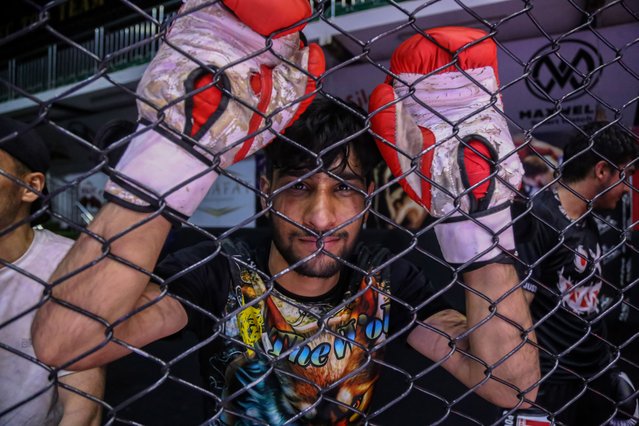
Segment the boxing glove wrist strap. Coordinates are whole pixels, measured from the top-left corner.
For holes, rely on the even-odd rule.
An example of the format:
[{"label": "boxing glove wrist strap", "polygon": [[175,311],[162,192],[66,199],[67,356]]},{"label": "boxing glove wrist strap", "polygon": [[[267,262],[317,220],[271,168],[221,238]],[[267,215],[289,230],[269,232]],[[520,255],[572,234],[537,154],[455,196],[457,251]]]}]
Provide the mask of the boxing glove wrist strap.
[{"label": "boxing glove wrist strap", "polygon": [[136,133],[143,132],[133,138],[107,184],[105,190],[111,200],[118,199],[122,205],[138,211],[152,211],[157,209],[164,201],[170,209],[184,217],[191,216],[205,196],[218,175],[210,167],[194,155],[198,151],[187,152],[184,147],[168,139],[166,135],[154,130],[143,131],[144,126],[140,125]]},{"label": "boxing glove wrist strap", "polygon": [[439,224],[435,225],[435,231],[445,260],[452,264],[463,264],[471,260],[475,262],[486,262],[499,256],[505,251],[513,251],[515,247],[514,236],[511,221],[510,203],[504,204],[482,212],[481,215],[470,215],[472,219],[465,216],[454,216]]}]

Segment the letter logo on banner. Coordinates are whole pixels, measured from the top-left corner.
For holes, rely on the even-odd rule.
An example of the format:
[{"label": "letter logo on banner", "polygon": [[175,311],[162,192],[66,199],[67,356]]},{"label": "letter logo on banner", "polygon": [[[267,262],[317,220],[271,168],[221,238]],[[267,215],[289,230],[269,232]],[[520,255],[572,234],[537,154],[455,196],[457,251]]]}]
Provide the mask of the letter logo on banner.
[{"label": "letter logo on banner", "polygon": [[551,42],[535,52],[529,60],[529,77],[525,80],[529,90],[537,98],[548,101],[553,101],[559,99],[568,99],[573,100],[587,94],[586,89],[594,88],[601,75],[603,61],[596,48],[587,42],[571,39],[559,41],[555,46]]}]

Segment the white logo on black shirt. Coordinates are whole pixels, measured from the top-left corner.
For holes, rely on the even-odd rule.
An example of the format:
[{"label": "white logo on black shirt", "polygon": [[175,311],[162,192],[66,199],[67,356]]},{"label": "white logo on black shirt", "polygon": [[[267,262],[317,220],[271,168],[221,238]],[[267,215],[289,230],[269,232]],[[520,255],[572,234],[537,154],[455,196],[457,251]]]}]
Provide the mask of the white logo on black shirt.
[{"label": "white logo on black shirt", "polygon": [[[601,254],[600,246],[597,244],[595,251],[589,249],[587,254],[583,246],[579,245],[575,253],[574,266],[574,273],[568,272],[564,266],[558,272],[558,288],[561,293],[562,299],[562,303],[576,313],[583,314],[597,313],[599,309],[598,296],[600,292],[602,284],[601,280],[598,278],[601,274],[601,265],[599,261]],[[594,273],[590,279],[585,277],[577,278],[585,272],[589,264],[593,265]]]}]

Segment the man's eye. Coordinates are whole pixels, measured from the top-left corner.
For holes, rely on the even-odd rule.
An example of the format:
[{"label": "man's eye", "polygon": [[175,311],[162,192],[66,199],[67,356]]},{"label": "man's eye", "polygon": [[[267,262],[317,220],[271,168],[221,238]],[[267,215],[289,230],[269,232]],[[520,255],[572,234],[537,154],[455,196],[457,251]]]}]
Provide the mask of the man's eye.
[{"label": "man's eye", "polygon": [[343,184],[339,184],[337,188],[338,191],[352,191],[352,187],[351,187],[346,184],[342,183]]},{"label": "man's eye", "polygon": [[290,186],[290,189],[298,191],[301,191],[306,189],[306,186],[301,182],[296,182]]}]

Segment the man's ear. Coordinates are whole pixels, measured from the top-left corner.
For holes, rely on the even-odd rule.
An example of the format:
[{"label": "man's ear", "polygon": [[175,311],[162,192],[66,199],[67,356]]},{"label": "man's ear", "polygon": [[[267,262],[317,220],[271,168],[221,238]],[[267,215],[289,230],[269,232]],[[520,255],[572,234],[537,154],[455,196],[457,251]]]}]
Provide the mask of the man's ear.
[{"label": "man's ear", "polygon": [[595,178],[599,180],[602,180],[606,179],[611,172],[612,168],[610,164],[606,161],[604,160],[600,160],[595,164],[594,169],[594,174]]},{"label": "man's ear", "polygon": [[[45,175],[40,172],[32,172],[24,175],[23,180],[28,186],[41,193],[45,184]],[[38,195],[34,192],[28,189],[29,188],[21,187],[21,201],[28,203],[33,203],[38,199]]]},{"label": "man's ear", "polygon": [[[260,176],[259,181],[260,191],[264,194],[270,195],[271,191],[271,181],[263,174],[261,175]],[[261,196],[260,197],[260,202],[262,210],[266,209],[267,205],[267,201],[265,197]]]}]

